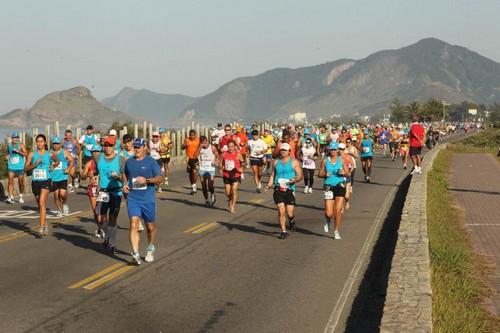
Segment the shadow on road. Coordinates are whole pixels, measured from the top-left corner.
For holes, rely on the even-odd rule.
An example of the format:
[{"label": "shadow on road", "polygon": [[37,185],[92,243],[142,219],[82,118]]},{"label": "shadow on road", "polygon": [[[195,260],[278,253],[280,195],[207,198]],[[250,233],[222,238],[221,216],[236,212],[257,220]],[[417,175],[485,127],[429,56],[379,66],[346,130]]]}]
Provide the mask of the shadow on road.
[{"label": "shadow on road", "polygon": [[[270,232],[266,230],[257,228],[253,226],[224,222],[220,221],[217,223],[225,227],[229,230],[231,231],[236,230],[244,232],[259,234],[260,235],[274,237],[274,238],[278,237],[279,233],[279,229],[275,232]],[[257,222],[262,224],[265,222]]]},{"label": "shadow on road", "polygon": [[397,234],[400,223],[402,210],[411,179],[411,176],[407,176],[402,183],[397,192],[395,198],[381,229],[380,235],[374,247],[370,261],[353,303],[351,312],[348,317],[345,332],[354,333],[379,332],[379,327],[381,323],[387,288],[389,275],[395,248],[397,241]]},{"label": "shadow on road", "polygon": [[217,323],[221,317],[225,315],[228,307],[232,307],[237,305],[235,304],[236,303],[226,302],[224,306],[224,308],[215,310],[210,317],[205,323],[202,328],[197,332],[200,333],[204,333],[212,331]]},{"label": "shadow on road", "polygon": [[[327,235],[323,234],[319,234],[306,229],[300,227],[300,225],[299,223],[296,227],[295,231],[291,233],[300,233],[305,235],[309,235],[327,238],[332,238]],[[276,228],[278,231],[279,232],[280,231],[280,227],[278,223],[260,222],[256,222],[264,226]]]},{"label": "shadow on road", "polygon": [[449,191],[460,192],[464,192],[479,193],[484,194],[499,195],[500,193],[500,192],[494,191],[489,191],[470,189],[462,189],[452,188],[448,188]]}]

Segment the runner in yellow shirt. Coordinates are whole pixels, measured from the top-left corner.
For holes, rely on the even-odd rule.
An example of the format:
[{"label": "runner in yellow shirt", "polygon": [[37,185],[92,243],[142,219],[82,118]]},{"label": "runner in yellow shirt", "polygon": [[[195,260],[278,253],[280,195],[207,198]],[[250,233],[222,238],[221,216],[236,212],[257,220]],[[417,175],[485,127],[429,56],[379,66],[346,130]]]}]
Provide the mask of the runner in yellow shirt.
[{"label": "runner in yellow shirt", "polygon": [[261,138],[267,146],[268,147],[264,154],[265,162],[264,162],[266,167],[264,172],[264,176],[265,175],[269,176],[271,172],[272,166],[272,154],[275,144],[274,138],[273,136],[268,129],[265,129],[263,134]]},{"label": "runner in yellow shirt", "polygon": [[160,130],[160,139],[161,143],[160,150],[160,156],[163,161],[162,173],[164,176],[164,183],[167,187],[168,185],[169,168],[169,164],[171,156],[171,149],[173,144],[168,134],[164,129]]}]

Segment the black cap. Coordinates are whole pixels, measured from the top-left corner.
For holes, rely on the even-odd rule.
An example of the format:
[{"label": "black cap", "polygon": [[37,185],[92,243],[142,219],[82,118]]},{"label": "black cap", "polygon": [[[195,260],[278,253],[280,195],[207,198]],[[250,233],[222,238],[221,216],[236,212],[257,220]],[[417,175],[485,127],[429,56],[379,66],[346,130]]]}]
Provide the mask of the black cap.
[{"label": "black cap", "polygon": [[88,125],[86,129],[87,130],[93,130],[93,126],[92,125]]},{"label": "black cap", "polygon": [[258,130],[253,130],[251,134],[254,136],[254,135],[258,135],[259,131],[258,133]]}]

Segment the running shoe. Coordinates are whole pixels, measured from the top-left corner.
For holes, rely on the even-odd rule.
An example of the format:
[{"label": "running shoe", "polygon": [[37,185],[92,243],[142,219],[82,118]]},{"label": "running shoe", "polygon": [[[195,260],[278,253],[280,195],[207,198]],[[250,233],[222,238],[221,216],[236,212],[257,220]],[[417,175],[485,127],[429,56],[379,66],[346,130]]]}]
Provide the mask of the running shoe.
[{"label": "running shoe", "polygon": [[191,195],[197,194],[196,193],[197,191],[195,189],[191,189],[190,194]]},{"label": "running shoe", "polygon": [[43,226],[39,227],[39,228],[36,233],[36,237],[38,238],[42,238],[44,235],[44,227]]},{"label": "running shoe", "polygon": [[144,231],[145,229],[144,225],[142,221],[139,221],[138,230],[140,232]]},{"label": "running shoe", "polygon": [[241,173],[241,180],[244,180],[245,179],[244,174],[245,173]]},{"label": "running shoe", "polygon": [[312,186],[311,188],[310,186],[308,192],[310,194],[312,194],[313,190]]},{"label": "running shoe", "polygon": [[145,258],[144,258],[146,262],[153,262],[154,260],[154,255],[155,249],[154,245],[148,245],[147,250],[147,252]]},{"label": "running shoe", "polygon": [[69,215],[69,206],[65,204],[63,204],[63,207],[62,214],[65,216]]},{"label": "running shoe", "polygon": [[279,237],[278,238],[283,240],[287,238],[288,237],[288,233],[286,231],[282,231]]},{"label": "running shoe", "polygon": [[79,181],[77,177],[74,181],[74,188],[77,189],[79,188]]},{"label": "running shoe", "polygon": [[368,175],[366,178],[366,182],[369,183],[371,183],[370,177]]},{"label": "running shoe", "polygon": [[14,204],[14,200],[13,197],[9,196],[6,200],[6,202],[10,204]]},{"label": "running shoe", "polygon": [[57,211],[56,216],[58,218],[62,218],[63,216],[63,212],[61,211]]},{"label": "running shoe", "polygon": [[342,239],[341,238],[340,234],[338,230],[335,230],[334,233],[334,239],[338,240]]},{"label": "running shoe", "polygon": [[209,199],[207,199],[205,203],[205,207],[208,208],[210,208],[211,204]]},{"label": "running shoe", "polygon": [[19,202],[18,200],[19,204],[24,204],[25,203],[24,198],[23,196],[19,196]]},{"label": "running shoe", "polygon": [[289,227],[290,231],[294,232],[295,230],[296,232],[296,225],[295,220],[294,222],[293,220],[289,222]]},{"label": "running shoe", "polygon": [[48,236],[49,234],[49,229],[48,225],[45,225],[43,228],[42,232],[44,236]]},{"label": "running shoe", "polygon": [[72,184],[69,184],[68,187],[68,191],[69,193],[73,193],[74,192],[74,188]]},{"label": "running shoe", "polygon": [[131,255],[133,259],[135,264],[137,265],[141,265],[142,263],[140,256],[138,252],[132,252]]},{"label": "running shoe", "polygon": [[261,190],[258,186],[256,189],[256,193],[261,193]]},{"label": "running shoe", "polygon": [[325,233],[329,233],[330,229],[330,222],[325,220],[324,225],[324,231]]},{"label": "running shoe", "polygon": [[157,191],[158,193],[162,193],[162,188],[163,187],[159,186]]},{"label": "running shoe", "polygon": [[304,190],[304,194],[308,194],[309,192],[309,187],[307,186],[305,186]]},{"label": "running shoe", "polygon": [[101,228],[97,228],[94,235],[96,238],[102,238],[101,233]]},{"label": "running shoe", "polygon": [[214,206],[216,202],[216,197],[214,192],[212,195],[211,193],[211,204],[212,208]]},{"label": "running shoe", "polygon": [[417,173],[418,172],[416,168],[414,168],[410,173],[410,175],[413,175]]}]

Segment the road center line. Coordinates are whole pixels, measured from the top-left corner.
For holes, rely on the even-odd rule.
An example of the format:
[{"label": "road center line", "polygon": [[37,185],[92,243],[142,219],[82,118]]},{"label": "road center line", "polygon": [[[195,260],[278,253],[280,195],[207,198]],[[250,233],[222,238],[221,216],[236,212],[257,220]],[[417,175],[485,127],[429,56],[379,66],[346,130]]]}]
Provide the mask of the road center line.
[{"label": "road center line", "polygon": [[126,265],[123,263],[116,263],[112,265],[88,277],[80,281],[73,284],[68,287],[70,289],[75,289],[87,284],[115,270]]},{"label": "road center line", "polygon": [[88,290],[92,290],[107,282],[108,282],[117,277],[133,269],[136,266],[129,265],[121,268],[109,274],[104,276],[97,280],[83,287],[84,289]]},{"label": "road center line", "polygon": [[203,232],[213,228],[217,226],[217,223],[213,222],[212,222],[192,232],[194,234],[198,234],[203,233]]},{"label": "road center line", "polygon": [[208,224],[206,223],[201,223],[195,226],[185,230],[184,233],[190,233],[196,230],[196,229],[204,227],[204,226]]}]

